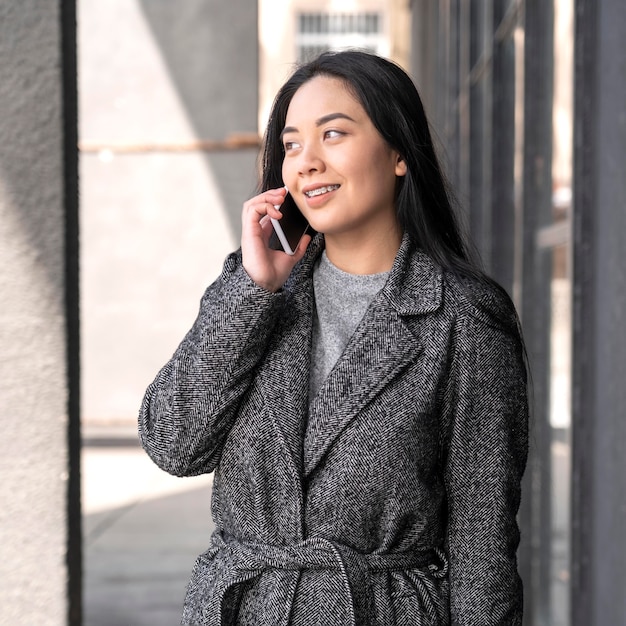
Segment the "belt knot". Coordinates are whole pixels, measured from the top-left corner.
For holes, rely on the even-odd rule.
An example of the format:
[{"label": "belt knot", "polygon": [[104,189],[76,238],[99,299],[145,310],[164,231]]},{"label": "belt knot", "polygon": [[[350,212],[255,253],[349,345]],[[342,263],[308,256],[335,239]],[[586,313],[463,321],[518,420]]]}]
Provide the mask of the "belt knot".
[{"label": "belt knot", "polygon": [[[370,623],[371,617],[374,613],[373,598],[370,587],[370,573],[427,568],[431,569],[434,576],[439,578],[447,576],[447,561],[441,551],[434,549],[414,550],[410,552],[394,553],[361,553],[343,544],[319,537],[311,537],[296,543],[287,545],[266,544],[240,541],[217,531],[211,536],[214,552],[222,551],[230,555],[236,569],[246,571],[253,576],[259,574],[268,569],[277,569],[297,571],[304,570],[332,570],[339,571],[345,586],[351,612],[352,624],[362,626]],[[438,567],[434,562],[444,562],[444,568]]]}]

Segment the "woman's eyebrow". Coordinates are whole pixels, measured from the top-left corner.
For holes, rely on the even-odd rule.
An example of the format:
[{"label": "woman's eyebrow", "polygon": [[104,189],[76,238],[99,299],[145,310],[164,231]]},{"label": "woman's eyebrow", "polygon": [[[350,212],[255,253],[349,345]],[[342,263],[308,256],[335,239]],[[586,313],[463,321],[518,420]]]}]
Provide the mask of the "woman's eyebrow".
[{"label": "woman's eyebrow", "polygon": [[[346,114],[340,112],[336,112],[325,115],[316,120],[315,125],[319,127],[325,124],[336,119],[345,119],[352,122],[355,122],[355,120]],[[288,126],[283,129],[280,136],[281,140],[285,134],[295,132],[299,132],[297,128],[292,126]]]},{"label": "woman's eyebrow", "polygon": [[345,119],[349,121],[355,122],[355,120],[346,114],[338,112],[323,116],[316,121],[316,126],[320,126],[328,122],[332,121],[336,119]]}]

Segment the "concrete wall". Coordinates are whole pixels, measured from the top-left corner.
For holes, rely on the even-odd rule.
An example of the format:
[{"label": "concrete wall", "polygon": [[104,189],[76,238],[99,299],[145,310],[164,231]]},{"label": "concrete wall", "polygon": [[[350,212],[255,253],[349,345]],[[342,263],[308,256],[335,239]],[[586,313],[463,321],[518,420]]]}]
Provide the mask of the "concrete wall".
[{"label": "concrete wall", "polygon": [[[161,365],[167,360],[194,319],[202,292],[219,272],[225,255],[239,245],[241,204],[253,194],[256,183],[258,53],[256,4],[245,0],[186,0],[182,4],[163,0],[108,0],[104,2],[78,1],[81,180],[83,423],[102,425],[134,424],[143,392]],[[202,151],[198,142],[225,142],[242,136],[253,143],[236,150]]]},{"label": "concrete wall", "polygon": [[66,316],[65,184],[62,31],[61,2],[0,2],[0,208],[0,479],[0,535],[2,539],[0,566],[0,624],[11,626],[19,624],[56,625],[67,623],[68,606],[67,527],[69,463],[68,434],[68,411],[69,397]]}]

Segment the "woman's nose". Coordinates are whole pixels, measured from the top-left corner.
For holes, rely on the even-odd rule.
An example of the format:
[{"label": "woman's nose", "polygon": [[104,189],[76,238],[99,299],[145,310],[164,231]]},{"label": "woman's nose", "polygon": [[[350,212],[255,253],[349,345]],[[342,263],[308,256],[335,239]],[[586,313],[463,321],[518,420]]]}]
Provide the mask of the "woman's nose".
[{"label": "woman's nose", "polygon": [[323,160],[314,146],[309,145],[302,148],[300,155],[298,169],[300,175],[307,175],[314,172],[322,172],[325,168]]}]

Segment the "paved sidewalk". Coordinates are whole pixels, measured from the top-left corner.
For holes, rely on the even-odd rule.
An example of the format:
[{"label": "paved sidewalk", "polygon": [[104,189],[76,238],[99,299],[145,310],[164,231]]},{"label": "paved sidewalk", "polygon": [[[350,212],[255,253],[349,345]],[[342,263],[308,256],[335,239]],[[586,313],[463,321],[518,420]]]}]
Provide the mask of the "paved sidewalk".
[{"label": "paved sidewalk", "polygon": [[84,565],[84,626],[175,626],[179,624],[185,588],[197,555],[207,548],[212,527],[210,516],[211,475],[182,479],[168,475],[153,464],[139,445],[133,430],[93,432],[87,429],[82,453]]}]

